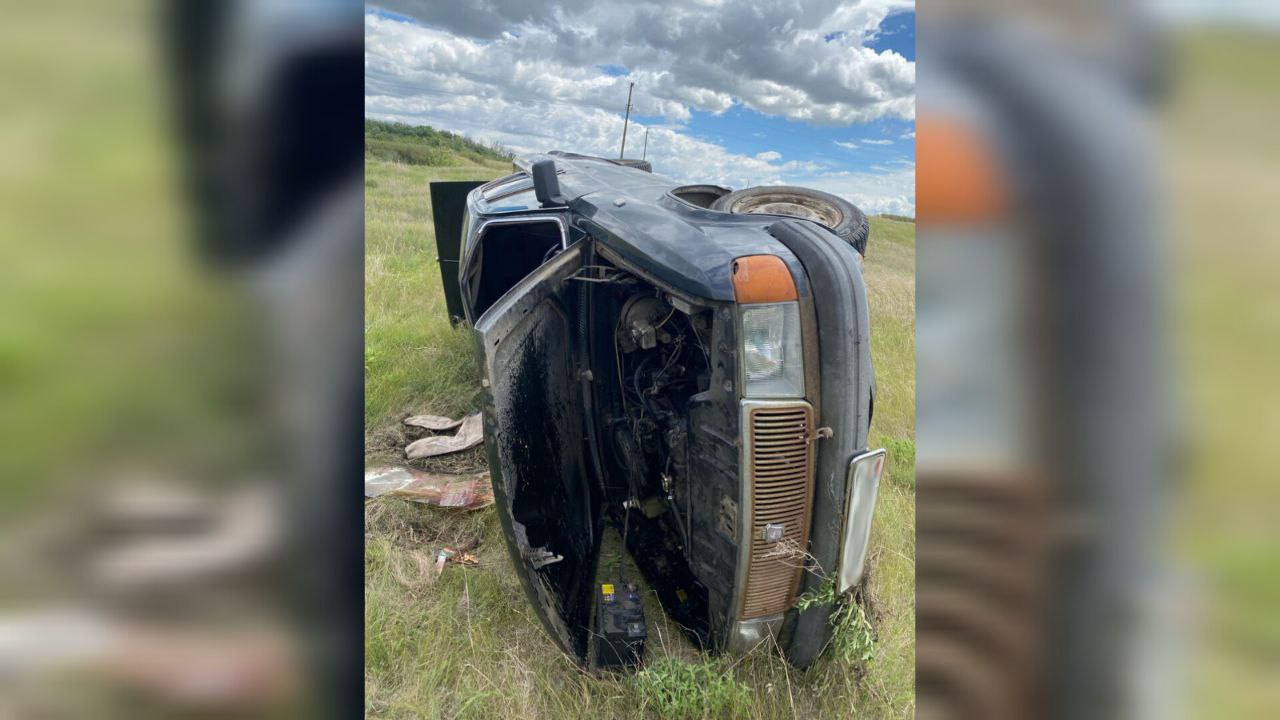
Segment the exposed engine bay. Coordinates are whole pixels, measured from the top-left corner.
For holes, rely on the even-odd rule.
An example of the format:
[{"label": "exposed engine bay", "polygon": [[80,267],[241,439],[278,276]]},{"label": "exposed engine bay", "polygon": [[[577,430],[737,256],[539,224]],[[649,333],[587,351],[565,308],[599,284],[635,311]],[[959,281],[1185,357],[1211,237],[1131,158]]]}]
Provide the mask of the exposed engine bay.
[{"label": "exposed engine bay", "polygon": [[[694,468],[691,418],[697,414],[697,406],[713,402],[715,307],[691,305],[643,280],[609,266],[595,266],[609,277],[604,283],[592,283],[592,322],[597,328],[612,327],[612,333],[599,332],[593,350],[593,367],[613,370],[593,383],[606,522],[624,537],[627,550],[671,616],[697,645],[708,645],[711,625],[705,571],[696,570],[692,560],[700,536],[707,531],[707,508],[695,501],[702,476]],[[725,574],[711,583],[716,586],[732,583],[731,570],[719,565]],[[732,362],[721,360],[720,372]]]}]

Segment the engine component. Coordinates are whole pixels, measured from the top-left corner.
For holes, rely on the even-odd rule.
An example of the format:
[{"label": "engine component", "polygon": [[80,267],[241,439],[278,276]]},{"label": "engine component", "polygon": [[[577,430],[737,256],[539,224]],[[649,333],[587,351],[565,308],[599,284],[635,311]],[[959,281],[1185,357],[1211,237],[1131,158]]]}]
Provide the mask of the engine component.
[{"label": "engine component", "polygon": [[708,648],[710,625],[708,591],[689,566],[692,507],[689,467],[689,416],[691,400],[709,385],[711,374],[709,355],[702,334],[709,330],[706,308],[686,312],[666,296],[650,287],[612,287],[612,304],[601,304],[605,311],[614,307],[612,349],[617,386],[616,403],[601,403],[612,410],[602,420],[606,439],[604,462],[609,468],[606,492],[610,502],[610,522],[622,533],[625,546],[641,572],[650,583],[663,607],[697,645]]},{"label": "engine component", "polygon": [[671,335],[662,329],[663,322],[674,311],[667,303],[652,295],[637,295],[627,301],[622,310],[620,320],[619,345],[623,352],[630,353],[638,349],[650,350],[656,347],[658,342],[671,342]]},{"label": "engine component", "polygon": [[634,668],[639,665],[647,636],[647,629],[641,600],[636,585],[620,581],[600,583],[597,599],[597,628],[593,635],[596,667],[604,669]]}]

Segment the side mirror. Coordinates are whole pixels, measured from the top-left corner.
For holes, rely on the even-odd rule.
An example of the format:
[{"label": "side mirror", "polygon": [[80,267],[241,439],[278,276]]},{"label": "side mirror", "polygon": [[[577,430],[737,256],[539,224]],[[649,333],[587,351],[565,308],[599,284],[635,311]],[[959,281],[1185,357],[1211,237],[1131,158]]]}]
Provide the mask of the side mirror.
[{"label": "side mirror", "polygon": [[534,163],[531,168],[531,174],[534,186],[535,196],[542,207],[567,205],[561,193],[554,161],[550,160],[543,160]]}]

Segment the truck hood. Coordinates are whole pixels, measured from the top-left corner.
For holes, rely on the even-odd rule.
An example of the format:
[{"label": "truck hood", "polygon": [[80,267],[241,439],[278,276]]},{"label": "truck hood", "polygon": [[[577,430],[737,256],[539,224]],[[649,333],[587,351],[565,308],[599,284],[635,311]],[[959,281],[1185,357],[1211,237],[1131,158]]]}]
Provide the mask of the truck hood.
[{"label": "truck hood", "polygon": [[[556,163],[561,190],[581,227],[624,260],[679,291],[701,298],[731,302],[734,298],[731,276],[732,261],[741,256],[764,253],[778,255],[794,270],[800,270],[799,262],[786,246],[767,231],[779,216],[734,214],[701,208],[682,201],[670,193],[681,183],[639,169],[618,165],[600,158],[555,152],[518,158],[516,165],[527,169],[536,161],[551,160]],[[821,225],[809,223],[825,232]]]}]

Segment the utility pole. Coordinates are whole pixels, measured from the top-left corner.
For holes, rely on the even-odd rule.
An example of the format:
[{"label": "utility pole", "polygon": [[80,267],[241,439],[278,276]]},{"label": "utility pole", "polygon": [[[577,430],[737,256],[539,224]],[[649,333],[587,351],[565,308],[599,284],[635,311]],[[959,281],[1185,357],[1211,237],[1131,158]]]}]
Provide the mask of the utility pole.
[{"label": "utility pole", "polygon": [[628,96],[624,120],[624,128],[619,159],[623,159],[625,152],[625,147],[627,131],[627,127],[629,120],[629,114],[631,107],[632,93],[635,83],[631,82],[629,87]]},{"label": "utility pole", "polygon": [[647,139],[649,132],[648,128],[646,128],[643,148],[642,155],[642,161],[647,158]]}]

